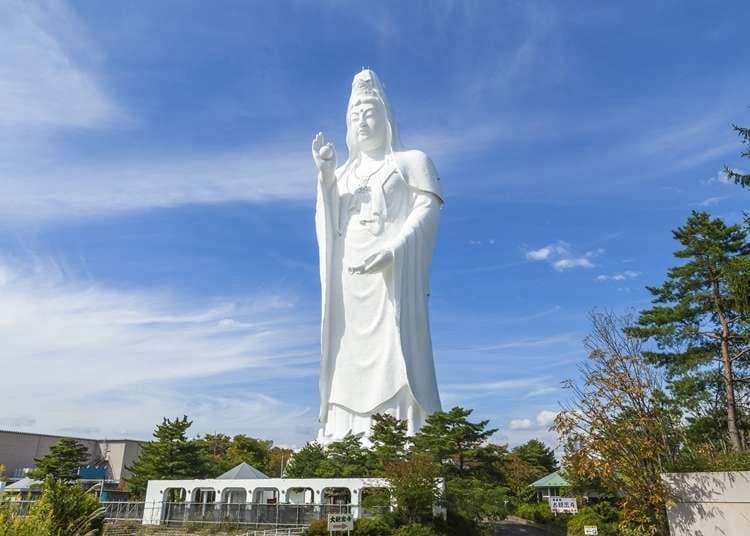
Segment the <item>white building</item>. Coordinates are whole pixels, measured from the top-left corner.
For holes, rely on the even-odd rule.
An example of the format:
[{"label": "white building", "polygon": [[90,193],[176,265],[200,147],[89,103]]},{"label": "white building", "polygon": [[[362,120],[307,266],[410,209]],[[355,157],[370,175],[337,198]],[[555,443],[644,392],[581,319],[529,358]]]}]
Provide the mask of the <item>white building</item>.
[{"label": "white building", "polygon": [[388,486],[387,481],[379,478],[301,479],[272,478],[238,479],[217,478],[200,480],[167,480],[149,481],[145,501],[143,524],[156,525],[166,522],[176,522],[223,521],[252,524],[305,525],[314,519],[325,518],[330,513],[351,512],[355,518],[368,514],[362,500],[370,494],[383,495]]}]

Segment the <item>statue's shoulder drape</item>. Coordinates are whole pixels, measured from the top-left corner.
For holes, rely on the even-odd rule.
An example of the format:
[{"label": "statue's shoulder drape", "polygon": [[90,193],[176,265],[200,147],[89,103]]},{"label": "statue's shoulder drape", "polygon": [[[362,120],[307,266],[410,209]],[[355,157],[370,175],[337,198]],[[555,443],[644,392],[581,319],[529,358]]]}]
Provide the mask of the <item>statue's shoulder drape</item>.
[{"label": "statue's shoulder drape", "polygon": [[400,171],[409,185],[416,190],[427,192],[436,195],[442,205],[443,199],[440,180],[436,169],[432,161],[423,151],[417,150],[406,150],[394,154],[395,162]]}]

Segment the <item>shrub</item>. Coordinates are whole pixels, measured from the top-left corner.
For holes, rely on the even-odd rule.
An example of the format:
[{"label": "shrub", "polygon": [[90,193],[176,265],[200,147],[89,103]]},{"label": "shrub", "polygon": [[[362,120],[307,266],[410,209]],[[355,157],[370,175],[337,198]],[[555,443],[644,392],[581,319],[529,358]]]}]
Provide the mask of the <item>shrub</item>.
[{"label": "shrub", "polygon": [[329,533],[326,520],[321,519],[319,520],[314,520],[305,532],[305,536],[329,536]]},{"label": "shrub", "polygon": [[393,536],[437,536],[437,533],[430,527],[425,525],[419,524],[410,524],[402,527],[396,530],[393,534]]},{"label": "shrub", "polygon": [[584,536],[584,527],[588,525],[597,526],[599,535],[602,536],[617,536],[618,534],[616,523],[607,522],[593,507],[586,507],[583,508],[569,519],[567,525],[567,534],[570,536]]},{"label": "shrub", "polygon": [[476,523],[481,521],[502,519],[508,514],[505,507],[508,497],[505,488],[493,485],[474,478],[456,478],[448,481],[446,498],[448,510]]},{"label": "shrub", "polygon": [[356,519],[353,534],[355,536],[392,536],[393,530],[387,521],[379,517],[372,518]]},{"label": "shrub", "polygon": [[0,536],[96,536],[102,534],[104,511],[95,495],[86,492],[79,486],[48,478],[45,482],[41,498],[32,505],[27,516],[22,517],[7,509],[0,513]]},{"label": "shrub", "polygon": [[554,517],[547,503],[523,503],[518,505],[516,512],[517,516],[528,520],[540,523],[548,523],[552,521]]},{"label": "shrub", "polygon": [[437,517],[433,521],[435,527],[440,534],[468,536],[478,536],[482,534],[481,527],[474,520],[466,518],[458,513],[448,510],[446,520]]}]

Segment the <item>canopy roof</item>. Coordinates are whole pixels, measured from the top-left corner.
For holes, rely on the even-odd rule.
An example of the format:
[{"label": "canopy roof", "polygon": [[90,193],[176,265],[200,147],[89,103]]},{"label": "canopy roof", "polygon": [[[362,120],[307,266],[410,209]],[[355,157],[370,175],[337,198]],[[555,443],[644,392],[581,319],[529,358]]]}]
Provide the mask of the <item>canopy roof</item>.
[{"label": "canopy roof", "polygon": [[560,475],[559,470],[543,477],[529,485],[532,487],[539,488],[558,487],[567,487],[571,484]]},{"label": "canopy roof", "polygon": [[242,463],[217,477],[217,479],[265,479],[269,478],[268,476],[243,461]]},{"label": "canopy roof", "polygon": [[12,484],[10,484],[3,489],[6,491],[27,491],[31,489],[40,487],[43,483],[42,481],[31,479],[33,478],[25,477]]}]

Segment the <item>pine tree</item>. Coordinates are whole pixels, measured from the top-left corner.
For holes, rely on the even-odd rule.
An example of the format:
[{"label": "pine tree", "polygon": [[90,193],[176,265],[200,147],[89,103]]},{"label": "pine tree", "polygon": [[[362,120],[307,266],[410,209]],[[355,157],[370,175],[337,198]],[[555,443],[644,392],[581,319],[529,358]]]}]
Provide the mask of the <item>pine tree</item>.
[{"label": "pine tree", "polygon": [[[743,187],[750,187],[750,173],[743,173],[725,166],[724,170],[728,178],[732,180],[737,184]],[[750,128],[742,127],[732,124],[733,128],[741,140],[742,144],[750,144]],[[742,152],[741,157],[750,158],[750,149]]]},{"label": "pine tree", "polygon": [[321,466],[326,457],[325,450],[318,442],[312,442],[306,444],[304,447],[294,454],[285,469],[285,477],[290,478],[315,478],[321,476]]},{"label": "pine tree", "polygon": [[456,472],[461,475],[467,472],[481,458],[482,448],[490,437],[498,430],[486,428],[490,421],[486,420],[474,423],[467,420],[473,411],[459,407],[454,407],[448,412],[436,412],[429,416],[421,429],[415,436],[413,440],[414,450],[430,454],[436,462],[444,465],[448,472]]},{"label": "pine tree", "polygon": [[326,478],[335,478],[364,477],[369,476],[368,457],[368,452],[362,445],[360,437],[349,434],[339,441],[333,442],[328,445],[325,450],[325,458],[322,462],[319,468],[320,476]]},{"label": "pine tree", "polygon": [[29,474],[32,478],[43,480],[48,477],[68,482],[79,479],[78,473],[80,466],[88,461],[89,457],[88,449],[76,440],[68,438],[62,438],[50,448],[49,453],[43,457],[34,459],[36,466]]},{"label": "pine tree", "polygon": [[512,452],[518,456],[522,460],[533,467],[543,469],[547,474],[557,470],[557,462],[555,457],[553,451],[542,442],[536,439],[532,439],[512,449]]},{"label": "pine tree", "polygon": [[371,466],[376,473],[382,474],[387,464],[404,459],[406,455],[408,443],[407,430],[407,425],[406,421],[400,420],[388,414],[378,414],[373,417],[373,423],[371,429],[370,439],[371,445],[370,451],[371,459]]},{"label": "pine tree", "polygon": [[738,377],[738,371],[747,367],[750,349],[748,338],[748,315],[744,304],[748,291],[747,283],[748,259],[750,252],[746,230],[738,225],[727,225],[721,220],[703,212],[693,212],[685,224],[673,232],[674,237],[683,247],[674,254],[677,258],[686,260],[685,264],[671,268],[663,285],[659,287],[648,287],[654,306],[640,313],[637,326],[629,330],[631,334],[655,340],[660,351],[644,354],[653,362],[666,368],[669,378],[678,383],[689,378],[700,378],[718,362],[723,386],[723,393],[717,393],[724,401],[727,423],[727,433],[731,449],[738,450],[743,447],[736,394],[738,383],[748,379]]},{"label": "pine tree", "polygon": [[135,496],[144,496],[148,480],[167,479],[182,479],[205,478],[212,476],[211,467],[205,445],[201,440],[187,438],[186,432],[193,423],[186,417],[171,420],[164,418],[162,423],[157,426],[153,435],[155,439],[144,445],[140,456],[133,465],[127,468],[131,472],[131,476],[127,479],[130,490]]}]

